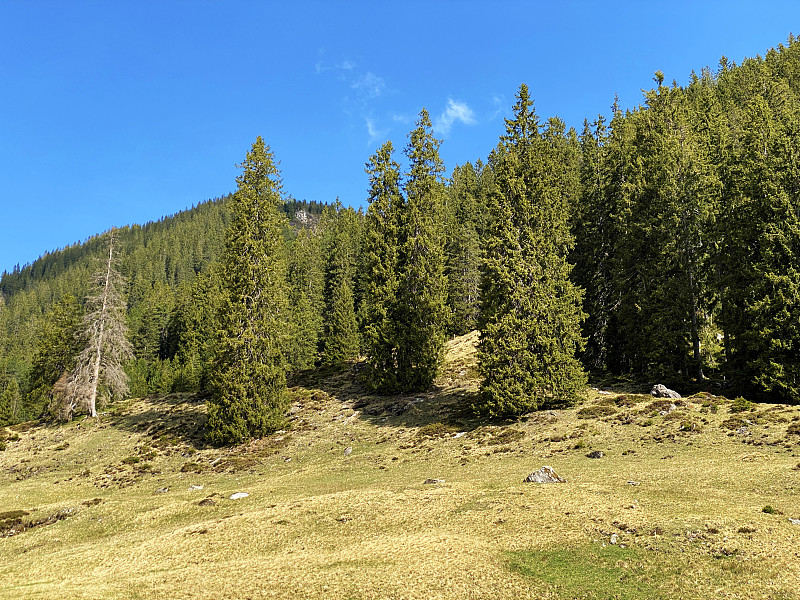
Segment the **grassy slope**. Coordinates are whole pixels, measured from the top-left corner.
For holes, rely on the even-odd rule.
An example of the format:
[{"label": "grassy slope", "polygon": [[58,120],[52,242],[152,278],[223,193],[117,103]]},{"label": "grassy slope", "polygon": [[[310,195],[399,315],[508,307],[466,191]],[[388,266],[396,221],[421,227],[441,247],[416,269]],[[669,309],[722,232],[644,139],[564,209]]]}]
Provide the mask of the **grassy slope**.
[{"label": "grassy slope", "polygon": [[[0,523],[0,598],[661,598],[800,598],[800,527],[788,521],[800,517],[800,435],[788,432],[800,415],[797,407],[759,405],[755,411],[732,415],[724,398],[693,397],[666,416],[645,396],[592,393],[579,409],[539,413],[518,422],[478,426],[465,410],[475,392],[473,335],[452,342],[446,371],[434,393],[397,397],[369,397],[353,381],[352,374],[314,374],[293,390],[292,430],[234,449],[208,449],[199,441],[204,405],[187,396],[131,401],[92,421],[25,430],[0,453],[0,514],[22,509],[29,514]],[[569,482],[555,485],[524,484],[523,477],[548,463]],[[55,516],[62,518],[9,536],[10,530]],[[749,419],[748,435],[736,434],[732,417]],[[590,450],[603,450],[603,459],[587,458]],[[232,501],[229,495],[242,491],[250,496]],[[423,484],[427,478],[444,479],[443,483]],[[763,513],[766,504],[783,514]]]}]

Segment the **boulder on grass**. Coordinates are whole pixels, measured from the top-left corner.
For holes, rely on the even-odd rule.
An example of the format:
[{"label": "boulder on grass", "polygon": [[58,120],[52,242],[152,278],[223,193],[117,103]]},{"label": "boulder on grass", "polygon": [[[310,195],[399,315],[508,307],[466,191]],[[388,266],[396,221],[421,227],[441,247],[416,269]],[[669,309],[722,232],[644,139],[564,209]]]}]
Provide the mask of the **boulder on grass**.
[{"label": "boulder on grass", "polygon": [[523,482],[542,483],[566,483],[565,479],[557,475],[551,466],[543,466],[543,467],[527,476]]},{"label": "boulder on grass", "polygon": [[650,394],[655,397],[659,398],[663,398],[680,399],[681,395],[675,391],[668,388],[662,384],[657,384],[651,389]]}]

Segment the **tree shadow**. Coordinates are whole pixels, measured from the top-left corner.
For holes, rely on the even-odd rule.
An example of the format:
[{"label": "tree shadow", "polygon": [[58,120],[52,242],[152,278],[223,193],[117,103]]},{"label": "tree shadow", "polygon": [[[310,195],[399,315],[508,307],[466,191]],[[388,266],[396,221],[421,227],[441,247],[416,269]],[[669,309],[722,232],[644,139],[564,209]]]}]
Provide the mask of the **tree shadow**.
[{"label": "tree shadow", "polygon": [[368,389],[362,380],[363,363],[353,363],[337,369],[331,367],[296,374],[291,380],[290,384],[304,389],[313,396],[314,390],[318,390],[357,411],[358,418],[376,426],[397,428],[424,427],[438,424],[460,431],[471,431],[485,425],[508,425],[518,419],[489,419],[479,416],[473,408],[479,398],[476,382],[458,382],[444,375],[427,391],[390,394],[381,394]]},{"label": "tree shadow", "polygon": [[192,393],[175,393],[162,396],[154,396],[117,403],[110,405],[104,415],[112,427],[149,437],[151,446],[162,450],[177,449],[184,446],[197,450],[213,447],[205,441],[206,415],[205,396]]}]

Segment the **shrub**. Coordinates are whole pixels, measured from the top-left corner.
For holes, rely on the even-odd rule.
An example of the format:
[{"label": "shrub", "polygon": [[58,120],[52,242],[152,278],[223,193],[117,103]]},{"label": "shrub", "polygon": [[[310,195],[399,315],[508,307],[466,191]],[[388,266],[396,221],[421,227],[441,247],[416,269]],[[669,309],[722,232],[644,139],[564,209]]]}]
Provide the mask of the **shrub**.
[{"label": "shrub", "polygon": [[755,405],[751,402],[742,397],[736,397],[732,402],[728,410],[732,413],[738,413],[743,412],[750,411],[755,409]]}]

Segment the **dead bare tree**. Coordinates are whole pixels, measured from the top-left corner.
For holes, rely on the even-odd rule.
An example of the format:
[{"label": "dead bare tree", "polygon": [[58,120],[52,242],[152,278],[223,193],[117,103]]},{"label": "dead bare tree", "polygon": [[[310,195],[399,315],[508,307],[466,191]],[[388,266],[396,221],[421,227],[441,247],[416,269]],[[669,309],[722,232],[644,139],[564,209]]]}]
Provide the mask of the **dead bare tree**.
[{"label": "dead bare tree", "polygon": [[118,269],[118,260],[114,253],[116,232],[113,228],[108,235],[108,254],[101,269],[94,275],[93,291],[86,299],[86,308],[81,335],[88,343],[76,360],[76,365],[68,380],[64,396],[65,401],[61,413],[64,418],[70,419],[77,408],[85,408],[90,416],[96,417],[98,392],[100,384],[113,396],[123,397],[128,392],[128,378],[123,369],[123,363],[133,357],[132,346],[127,338],[126,305],[122,292],[125,280]]}]

